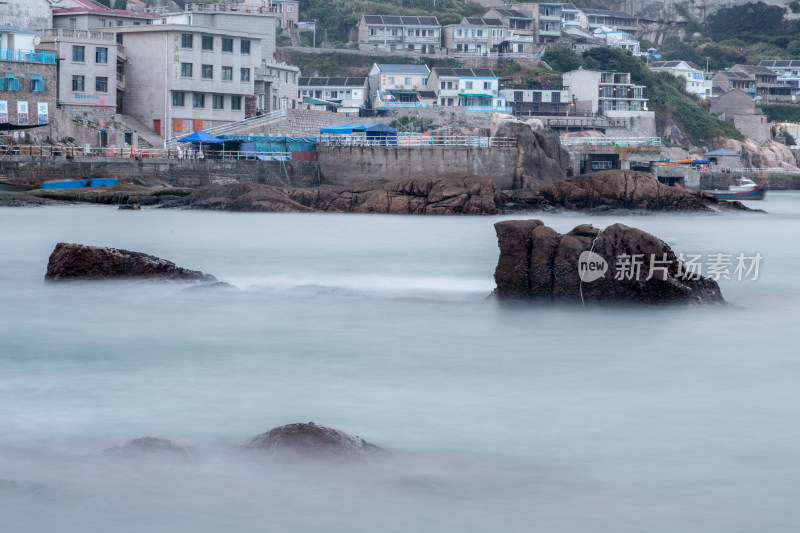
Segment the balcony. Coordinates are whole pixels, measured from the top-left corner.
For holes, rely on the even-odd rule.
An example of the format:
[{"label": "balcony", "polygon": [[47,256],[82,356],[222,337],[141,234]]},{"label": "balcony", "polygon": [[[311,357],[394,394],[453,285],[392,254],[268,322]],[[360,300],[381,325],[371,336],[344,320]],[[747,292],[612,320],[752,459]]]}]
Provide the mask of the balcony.
[{"label": "balcony", "polygon": [[78,30],[62,28],[43,29],[38,32],[44,40],[52,40],[57,38],[69,40],[73,39],[78,40],[116,41],[116,37],[114,33],[110,32],[95,30]]},{"label": "balcony", "polygon": [[125,88],[125,75],[118,72],[116,73],[117,83],[117,89],[120,90],[124,90]]},{"label": "balcony", "polygon": [[367,38],[368,42],[373,43],[381,43],[386,42],[397,43],[402,42],[403,38],[402,35],[369,35]]},{"label": "balcony", "polygon": [[0,61],[6,61],[28,63],[51,64],[56,64],[56,57],[55,52],[47,51],[18,50],[16,49],[0,49]]}]

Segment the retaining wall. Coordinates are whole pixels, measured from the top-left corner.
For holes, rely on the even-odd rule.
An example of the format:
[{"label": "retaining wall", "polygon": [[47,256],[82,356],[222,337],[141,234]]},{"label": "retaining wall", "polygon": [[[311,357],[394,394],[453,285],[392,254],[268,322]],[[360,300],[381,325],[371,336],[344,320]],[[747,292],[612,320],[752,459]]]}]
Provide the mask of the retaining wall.
[{"label": "retaining wall", "polygon": [[495,147],[491,148],[479,147],[427,147],[413,148],[323,146],[319,147],[319,162],[323,183],[342,185],[349,185],[373,182],[384,182],[411,176],[433,176],[446,173],[464,173],[491,177],[500,189],[509,189],[513,188],[517,157],[517,147]]}]

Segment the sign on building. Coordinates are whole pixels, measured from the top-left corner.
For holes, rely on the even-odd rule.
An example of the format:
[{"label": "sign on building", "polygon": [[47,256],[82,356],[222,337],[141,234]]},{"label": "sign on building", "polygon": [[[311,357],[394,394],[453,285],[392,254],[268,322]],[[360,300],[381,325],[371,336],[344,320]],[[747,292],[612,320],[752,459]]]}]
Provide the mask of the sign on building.
[{"label": "sign on building", "polygon": [[48,124],[48,104],[39,102],[37,105],[38,117],[38,125],[44,125]]},{"label": "sign on building", "polygon": [[28,103],[24,101],[17,101],[17,109],[18,125],[28,125]]}]

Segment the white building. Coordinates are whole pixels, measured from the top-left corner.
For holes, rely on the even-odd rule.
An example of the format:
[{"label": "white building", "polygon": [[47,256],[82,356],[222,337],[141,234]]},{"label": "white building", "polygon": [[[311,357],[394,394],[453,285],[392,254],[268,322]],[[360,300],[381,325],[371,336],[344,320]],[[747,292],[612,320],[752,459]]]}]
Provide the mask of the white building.
[{"label": "white building", "polygon": [[505,100],[499,92],[499,79],[491,69],[481,68],[472,69],[468,68],[435,67],[431,72],[428,83],[429,87],[437,93],[438,105],[443,106],[456,106],[489,108],[494,107],[505,107]]},{"label": "white building", "polygon": [[570,98],[574,100],[579,111],[585,110],[594,113],[603,113],[611,111],[647,111],[647,100],[643,95],[645,87],[632,83],[630,73],[578,69],[563,74],[563,84],[569,88]]},{"label": "white building", "polygon": [[443,38],[444,48],[453,53],[467,53],[484,54],[490,51],[496,51],[499,46],[506,38],[508,30],[499,19],[487,18],[478,18],[464,17],[460,23],[444,26],[443,31]]},{"label": "white building", "polygon": [[441,51],[442,28],[435,16],[399,16],[377,15],[362,15],[358,28],[358,40],[360,49],[366,51],[378,51],[389,52],[401,50],[429,54]]},{"label": "white building", "polygon": [[667,72],[686,81],[685,89],[687,93],[695,94],[705,99],[712,97],[712,83],[711,79],[705,79],[703,70],[691,61],[657,61],[649,63],[650,70],[657,72],[662,71]]},{"label": "white building", "polygon": [[308,97],[326,102],[337,104],[337,112],[345,113],[352,112],[358,113],[359,109],[365,106],[367,90],[367,77],[301,77],[298,86],[298,96],[300,103],[304,97]]}]

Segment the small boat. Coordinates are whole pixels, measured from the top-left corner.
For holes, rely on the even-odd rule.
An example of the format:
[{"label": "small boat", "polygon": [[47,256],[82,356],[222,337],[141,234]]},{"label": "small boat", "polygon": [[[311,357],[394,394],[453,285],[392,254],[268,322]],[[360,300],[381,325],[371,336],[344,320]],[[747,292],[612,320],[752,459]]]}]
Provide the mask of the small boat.
[{"label": "small boat", "polygon": [[43,189],[70,189],[90,187],[100,187],[113,186],[118,184],[118,180],[113,178],[108,178],[92,177],[91,178],[64,180],[48,181],[43,183],[41,187]]},{"label": "small boat", "polygon": [[[742,178],[741,180],[737,180],[737,185],[731,185],[728,190],[704,190],[703,192],[714,196],[722,200],[764,200],[768,188],[766,183],[759,185],[752,181],[746,178]],[[683,190],[694,191],[699,189],[691,189],[685,186],[676,183],[675,187]]]}]

